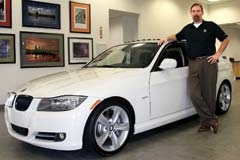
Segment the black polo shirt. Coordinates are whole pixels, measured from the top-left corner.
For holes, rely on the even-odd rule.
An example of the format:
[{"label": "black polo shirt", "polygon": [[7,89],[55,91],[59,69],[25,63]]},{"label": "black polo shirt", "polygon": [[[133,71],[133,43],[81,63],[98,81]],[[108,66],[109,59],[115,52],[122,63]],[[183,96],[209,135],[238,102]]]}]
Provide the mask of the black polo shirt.
[{"label": "black polo shirt", "polygon": [[203,21],[201,25],[197,28],[193,25],[193,23],[187,25],[178,33],[176,35],[177,40],[181,40],[185,39],[187,41],[188,51],[190,57],[209,56],[214,54],[216,53],[216,49],[215,45],[216,41],[216,38],[220,41],[222,42],[228,36],[218,25],[213,22],[209,21]]}]

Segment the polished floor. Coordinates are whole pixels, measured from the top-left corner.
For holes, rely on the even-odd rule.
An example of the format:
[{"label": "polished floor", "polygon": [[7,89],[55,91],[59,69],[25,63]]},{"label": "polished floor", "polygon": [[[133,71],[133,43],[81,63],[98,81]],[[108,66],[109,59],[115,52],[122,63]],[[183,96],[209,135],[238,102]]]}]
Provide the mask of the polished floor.
[{"label": "polished floor", "polygon": [[219,117],[220,123],[220,128],[218,134],[213,134],[212,132],[198,133],[196,131],[199,125],[197,116],[196,116],[162,127],[137,135],[131,138],[129,142],[121,152],[113,156],[105,158],[95,155],[91,155],[82,150],[69,152],[57,151],[39,148],[19,141],[9,136],[6,129],[4,121],[4,114],[3,107],[0,107],[0,159],[9,160],[84,160],[93,160],[97,159],[120,160],[175,160],[239,160],[240,154],[240,86],[240,80],[234,81],[233,99],[230,111],[226,114]]}]

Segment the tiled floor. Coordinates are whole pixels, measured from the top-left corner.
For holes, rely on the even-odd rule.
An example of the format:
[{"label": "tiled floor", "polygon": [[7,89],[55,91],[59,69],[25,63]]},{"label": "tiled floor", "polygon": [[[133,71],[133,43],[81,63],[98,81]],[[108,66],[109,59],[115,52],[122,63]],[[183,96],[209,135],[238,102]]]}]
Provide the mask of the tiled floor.
[{"label": "tiled floor", "polygon": [[19,141],[9,136],[4,123],[4,111],[0,106],[0,159],[9,160],[69,160],[94,159],[135,160],[213,160],[239,160],[240,154],[240,112],[240,81],[238,80],[234,82],[233,100],[231,108],[229,112],[219,118],[220,122],[220,130],[216,135],[211,132],[201,133],[196,132],[199,124],[196,116],[190,118],[176,123],[155,129],[132,137],[130,141],[121,152],[113,156],[106,158],[99,157],[98,155],[91,155],[83,151],[77,151],[69,152],[57,151],[39,148]]}]

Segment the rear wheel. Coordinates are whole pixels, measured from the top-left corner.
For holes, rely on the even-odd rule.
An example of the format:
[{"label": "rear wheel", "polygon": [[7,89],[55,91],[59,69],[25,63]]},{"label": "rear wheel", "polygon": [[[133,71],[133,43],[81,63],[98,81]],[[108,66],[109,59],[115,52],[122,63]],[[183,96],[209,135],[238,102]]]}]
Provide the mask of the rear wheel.
[{"label": "rear wheel", "polygon": [[84,135],[84,143],[87,150],[94,151],[104,156],[113,154],[117,152],[122,149],[127,142],[129,136],[131,131],[132,125],[132,119],[130,115],[131,115],[127,107],[119,103],[114,102],[116,103],[111,102],[113,103],[104,103],[98,106],[93,112],[93,113],[89,119],[87,124],[86,131]]},{"label": "rear wheel", "polygon": [[217,97],[216,108],[216,114],[223,114],[227,112],[230,108],[232,96],[231,93],[231,89],[230,85],[226,82],[223,82],[220,87],[218,91]]}]

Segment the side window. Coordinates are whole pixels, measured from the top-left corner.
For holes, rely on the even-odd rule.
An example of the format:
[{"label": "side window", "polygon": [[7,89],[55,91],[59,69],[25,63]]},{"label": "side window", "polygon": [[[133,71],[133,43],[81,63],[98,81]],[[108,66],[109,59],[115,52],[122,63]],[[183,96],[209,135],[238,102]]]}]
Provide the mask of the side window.
[{"label": "side window", "polygon": [[173,47],[175,48],[170,47],[168,48],[167,48],[163,54],[163,59],[168,58],[175,59],[177,62],[177,68],[185,66],[184,56],[181,48],[179,47]]},{"label": "side window", "polygon": [[161,52],[152,69],[153,73],[155,71],[161,71],[161,69],[159,67],[163,60],[163,59],[168,58],[170,58],[176,60],[177,64],[176,68],[179,68],[188,66],[188,57],[186,48],[186,44],[184,42],[180,42],[174,41],[174,42],[167,44]]}]

